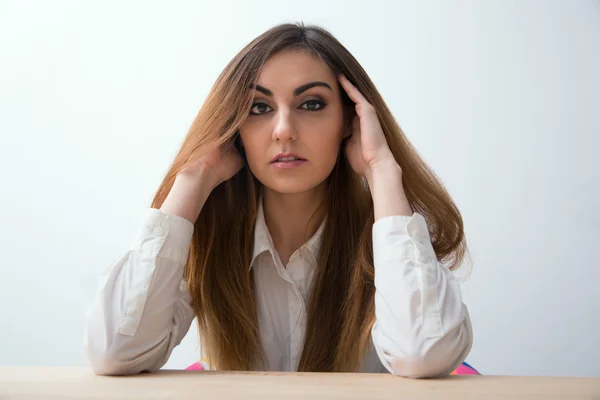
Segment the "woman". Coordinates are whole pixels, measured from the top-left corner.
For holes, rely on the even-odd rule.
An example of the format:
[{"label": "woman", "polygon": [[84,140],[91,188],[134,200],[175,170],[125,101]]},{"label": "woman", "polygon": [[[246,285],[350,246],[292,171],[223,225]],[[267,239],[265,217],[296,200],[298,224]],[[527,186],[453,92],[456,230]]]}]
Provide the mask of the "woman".
[{"label": "woman", "polygon": [[160,369],[186,334],[194,317],[198,318],[202,356],[209,368],[232,370],[323,371],[387,372],[406,377],[446,376],[463,361],[471,349],[472,331],[466,306],[462,302],[460,288],[451,271],[461,265],[466,249],[461,216],[445,189],[408,142],[375,87],[355,58],[329,33],[321,28],[284,24],[267,31],[245,47],[222,72],[193,123],[183,144],[155,197],[139,233],[128,252],[111,267],[86,318],[85,351],[97,374],[132,374]]}]

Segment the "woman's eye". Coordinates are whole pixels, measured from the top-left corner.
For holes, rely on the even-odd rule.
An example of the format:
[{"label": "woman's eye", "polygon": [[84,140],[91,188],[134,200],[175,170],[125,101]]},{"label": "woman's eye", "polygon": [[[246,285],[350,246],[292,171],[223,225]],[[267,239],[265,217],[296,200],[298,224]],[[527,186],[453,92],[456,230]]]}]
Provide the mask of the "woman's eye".
[{"label": "woman's eye", "polygon": [[255,115],[261,115],[266,113],[269,112],[270,107],[267,104],[263,103],[256,103],[254,104],[253,104],[251,109],[250,114]]},{"label": "woman's eye", "polygon": [[319,111],[324,108],[326,104],[324,102],[317,100],[310,100],[304,103],[303,103],[301,107],[306,110],[311,111]]},{"label": "woman's eye", "polygon": [[[319,111],[323,109],[326,105],[323,101],[317,100],[309,100],[304,103],[301,106],[302,109],[308,111]],[[250,111],[250,115],[263,115],[273,110],[271,107],[264,103],[254,103]]]}]

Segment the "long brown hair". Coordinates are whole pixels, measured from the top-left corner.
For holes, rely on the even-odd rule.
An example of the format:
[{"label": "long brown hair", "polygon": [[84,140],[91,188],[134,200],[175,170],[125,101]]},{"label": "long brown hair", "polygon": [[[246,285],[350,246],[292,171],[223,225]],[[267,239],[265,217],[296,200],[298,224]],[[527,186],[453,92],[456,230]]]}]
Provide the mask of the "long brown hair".
[{"label": "long brown hair", "polygon": [[[426,218],[434,250],[439,260],[453,270],[462,262],[466,249],[462,218],[457,208],[439,180],[420,157],[405,136],[365,71],[345,47],[327,31],[319,27],[300,24],[283,24],[272,28],[255,39],[240,51],[221,73],[193,122],[182,146],[152,201],[152,207],[159,208],[168,194],[179,171],[207,152],[237,140],[238,130],[250,111],[253,95],[248,88],[257,82],[261,68],[270,56],[291,49],[307,51],[327,64],[335,74],[343,73],[375,108],[391,151],[403,171],[403,186],[412,209]],[[191,305],[197,314],[202,343],[212,367],[219,369],[245,370],[266,368],[260,339],[252,273],[248,267],[252,256],[254,227],[260,193],[260,184],[245,165],[237,175],[215,188],[204,205],[197,220],[184,275],[192,297]],[[336,165],[329,178],[324,206],[327,217],[318,258],[318,266],[312,282],[304,343],[298,370],[303,371],[356,371],[370,342],[370,331],[375,321],[374,304],[374,273],[372,247],[373,205],[370,193],[362,178],[351,169],[341,148]],[[352,104],[340,85],[344,105]],[[346,113],[347,123],[353,115]]]}]

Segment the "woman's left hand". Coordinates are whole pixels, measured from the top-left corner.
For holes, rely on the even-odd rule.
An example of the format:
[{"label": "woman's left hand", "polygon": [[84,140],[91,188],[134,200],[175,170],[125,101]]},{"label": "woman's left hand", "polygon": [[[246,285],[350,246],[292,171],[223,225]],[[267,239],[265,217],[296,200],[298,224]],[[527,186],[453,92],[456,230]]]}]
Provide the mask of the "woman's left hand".
[{"label": "woman's left hand", "polygon": [[352,133],[350,138],[347,142],[345,151],[349,162],[354,171],[360,174],[368,179],[371,171],[378,165],[389,165],[388,161],[396,162],[389,148],[375,109],[363,96],[357,88],[343,75],[339,75],[339,80],[342,86],[350,98],[355,103],[356,115],[352,122]]}]

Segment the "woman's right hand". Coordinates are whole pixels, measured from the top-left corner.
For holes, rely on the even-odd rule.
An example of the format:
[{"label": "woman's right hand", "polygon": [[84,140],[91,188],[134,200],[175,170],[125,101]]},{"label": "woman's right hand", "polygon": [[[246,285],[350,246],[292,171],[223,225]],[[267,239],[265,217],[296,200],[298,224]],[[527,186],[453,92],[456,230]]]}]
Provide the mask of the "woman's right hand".
[{"label": "woman's right hand", "polygon": [[241,156],[235,147],[231,144],[222,149],[217,149],[205,155],[191,163],[177,174],[175,181],[160,209],[163,213],[179,216],[195,223],[205,202],[213,189],[221,183],[231,178],[240,171],[244,163]]}]

